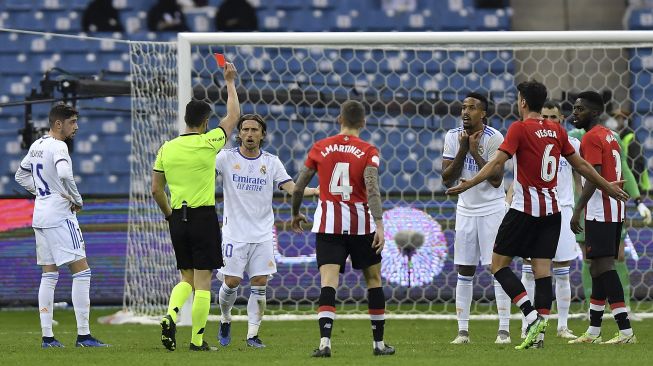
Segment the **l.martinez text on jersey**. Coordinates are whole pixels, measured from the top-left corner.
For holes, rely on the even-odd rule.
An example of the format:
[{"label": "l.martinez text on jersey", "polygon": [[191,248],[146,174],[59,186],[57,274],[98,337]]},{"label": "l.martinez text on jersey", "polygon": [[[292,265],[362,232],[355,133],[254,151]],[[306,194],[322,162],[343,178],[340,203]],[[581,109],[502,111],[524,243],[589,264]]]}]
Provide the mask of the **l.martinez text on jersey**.
[{"label": "l.martinez text on jersey", "polygon": [[325,147],[324,151],[321,151],[321,155],[324,157],[333,152],[341,152],[353,154],[357,158],[362,158],[365,154],[363,151],[356,147],[351,145],[332,144]]}]

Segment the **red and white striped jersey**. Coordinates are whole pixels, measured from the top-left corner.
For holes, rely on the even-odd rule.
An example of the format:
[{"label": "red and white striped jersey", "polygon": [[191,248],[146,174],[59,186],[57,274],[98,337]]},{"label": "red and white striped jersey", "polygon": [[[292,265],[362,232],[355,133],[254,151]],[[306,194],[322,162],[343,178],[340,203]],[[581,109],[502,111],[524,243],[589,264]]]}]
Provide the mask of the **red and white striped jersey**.
[{"label": "red and white striped jersey", "polygon": [[[621,179],[621,153],[620,146],[612,131],[605,127],[600,125],[596,125],[583,136],[580,149],[581,155],[587,162],[594,166],[601,165],[601,176],[605,179],[610,182],[616,181]],[[624,221],[625,213],[625,203],[610,197],[597,188],[586,205],[586,220],[594,220],[602,222],[620,222]]]},{"label": "red and white striped jersey", "polygon": [[356,235],[370,234],[376,230],[368,205],[366,188],[364,180],[364,171],[367,166],[379,167],[380,162],[378,150],[372,145],[355,136],[345,135],[335,135],[316,142],[309,152],[305,165],[317,171],[320,189],[320,197],[314,216],[314,223],[311,232],[333,234]]},{"label": "red and white striped jersey", "polygon": [[559,212],[557,185],[557,175],[560,156],[568,156],[575,153],[573,146],[569,143],[568,136],[563,127],[558,123],[547,120],[530,118],[524,121],[518,121],[510,125],[503,143],[498,149],[512,156],[514,165],[514,193],[511,208],[515,209],[535,217],[547,216]]}]

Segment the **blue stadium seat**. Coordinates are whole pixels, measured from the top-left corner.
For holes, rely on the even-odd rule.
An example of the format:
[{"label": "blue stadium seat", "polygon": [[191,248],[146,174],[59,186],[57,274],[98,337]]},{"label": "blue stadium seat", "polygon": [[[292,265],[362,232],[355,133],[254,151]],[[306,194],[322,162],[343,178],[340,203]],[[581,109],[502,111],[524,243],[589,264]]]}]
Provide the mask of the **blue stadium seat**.
[{"label": "blue stadium seat", "polygon": [[101,163],[101,170],[113,174],[129,174],[130,170],[130,163],[128,160],[128,155],[108,155],[104,157]]},{"label": "blue stadium seat", "polygon": [[507,11],[503,9],[475,9],[473,16],[472,29],[478,31],[491,31],[510,30],[510,17]]},{"label": "blue stadium seat", "polygon": [[15,11],[29,11],[33,10],[38,9],[37,4],[37,0],[3,0],[5,9]]},{"label": "blue stadium seat", "polygon": [[653,29],[653,9],[647,8],[632,8],[629,14],[628,21],[628,29],[633,30],[648,30]]},{"label": "blue stadium seat", "polygon": [[304,9],[306,1],[302,0],[268,0],[269,5],[270,5],[279,9],[295,10],[295,11],[299,10]]},{"label": "blue stadium seat", "polygon": [[187,23],[191,31],[196,32],[207,32],[214,31],[214,22],[213,18],[209,17],[205,12],[186,12],[185,15]]}]

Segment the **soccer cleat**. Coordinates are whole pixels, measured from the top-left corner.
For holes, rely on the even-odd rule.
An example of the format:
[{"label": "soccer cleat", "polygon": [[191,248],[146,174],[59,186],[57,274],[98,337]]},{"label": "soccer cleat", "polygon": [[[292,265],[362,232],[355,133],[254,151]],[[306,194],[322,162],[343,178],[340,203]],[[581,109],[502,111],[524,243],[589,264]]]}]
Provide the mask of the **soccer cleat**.
[{"label": "soccer cleat", "polygon": [[503,330],[499,330],[497,334],[497,337],[495,341],[495,344],[510,344],[511,342],[510,332]]},{"label": "soccer cleat", "polygon": [[101,341],[97,339],[96,339],[89,334],[90,335],[82,336],[78,336],[76,343],[76,347],[108,347],[111,345],[107,344],[106,344]]},{"label": "soccer cleat", "polygon": [[525,339],[527,335],[526,329],[522,329],[521,332],[521,336],[520,334],[521,339]]},{"label": "soccer cleat", "polygon": [[311,353],[311,357],[324,358],[331,357],[331,348],[329,347],[325,347],[321,349],[319,348],[314,350],[312,354]]},{"label": "soccer cleat", "polygon": [[45,349],[46,348],[64,348],[64,345],[57,340],[53,337],[42,337],[42,343],[41,348]]},{"label": "soccer cleat", "polygon": [[557,331],[557,336],[564,339],[575,339],[578,337],[577,336],[573,334],[573,333],[569,328],[565,327],[561,328],[560,327]]},{"label": "soccer cleat", "polygon": [[161,326],[161,341],[165,348],[173,352],[176,348],[176,337],[175,339],[176,331],[176,325],[171,316],[167,315],[163,317],[160,324]]},{"label": "soccer cleat", "polygon": [[450,344],[466,344],[470,343],[469,332],[465,330],[459,330],[457,337],[452,341],[451,340]]},{"label": "soccer cleat", "polygon": [[220,326],[218,335],[218,339],[221,346],[227,346],[230,344],[231,340],[231,323],[226,323],[220,322]]},{"label": "soccer cleat", "polygon": [[628,335],[624,335],[619,332],[617,332],[615,336],[611,339],[600,344],[633,344],[638,343],[634,334]]},{"label": "soccer cleat", "polygon": [[197,346],[192,343],[190,343],[189,350],[192,351],[216,351],[219,349],[216,347],[209,346],[207,342],[205,341],[204,340],[201,346]]},{"label": "soccer cleat", "polygon": [[374,348],[373,351],[373,355],[378,356],[390,355],[394,355],[395,353],[395,348],[389,345],[384,345],[386,346],[382,349],[378,348]]},{"label": "soccer cleat", "polygon": [[255,336],[246,340],[246,343],[248,347],[259,348],[264,348],[266,347],[258,336]]},{"label": "soccer cleat", "polygon": [[530,348],[536,341],[540,333],[544,333],[548,324],[548,321],[539,315],[538,315],[537,319],[528,325],[526,337],[523,342],[519,345],[514,348],[518,350]]},{"label": "soccer cleat", "polygon": [[580,344],[584,343],[589,344],[598,344],[602,342],[602,338],[600,334],[597,336],[590,335],[587,331],[580,336],[575,339],[568,341],[568,344]]}]

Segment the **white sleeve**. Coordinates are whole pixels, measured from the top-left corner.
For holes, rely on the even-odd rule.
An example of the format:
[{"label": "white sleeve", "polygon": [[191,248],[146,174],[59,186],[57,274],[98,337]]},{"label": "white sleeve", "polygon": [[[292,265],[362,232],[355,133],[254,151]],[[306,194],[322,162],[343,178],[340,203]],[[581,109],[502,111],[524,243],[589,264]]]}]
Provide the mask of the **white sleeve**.
[{"label": "white sleeve", "polygon": [[72,168],[68,160],[60,158],[61,159],[56,160],[55,166],[56,166],[58,177],[60,178],[65,189],[72,199],[74,204],[78,206],[82,206],[83,204],[82,198],[77,189],[73,174]]},{"label": "white sleeve", "polygon": [[280,189],[281,185],[289,181],[292,181],[292,179],[287,172],[284,166],[278,157],[274,157],[274,164],[275,164],[273,173],[275,185]]},{"label": "white sleeve", "polygon": [[32,194],[36,196],[37,192],[35,184],[31,172],[31,165],[29,159],[29,152],[21,162],[19,167],[15,174],[15,181]]},{"label": "white sleeve", "polygon": [[503,142],[504,141],[504,137],[498,132],[495,133],[495,134],[491,136],[489,140],[487,145],[488,153],[488,161],[491,161],[495,157],[498,150],[498,149]]},{"label": "white sleeve", "polygon": [[226,160],[226,154],[224,150],[220,150],[217,155],[216,158],[216,172],[217,174],[221,174],[223,173]]},{"label": "white sleeve", "polygon": [[450,130],[445,136],[443,151],[443,158],[446,159],[451,160],[455,158],[457,146],[456,145],[457,140],[457,135],[454,130]]}]

